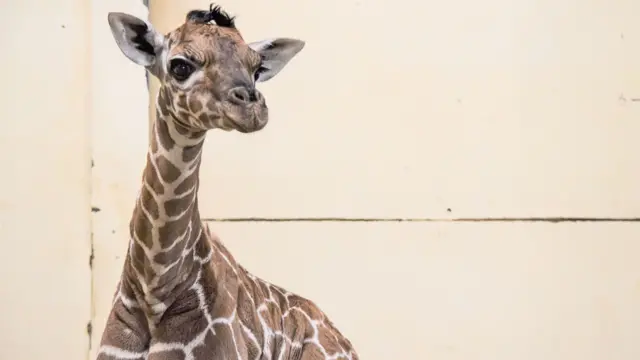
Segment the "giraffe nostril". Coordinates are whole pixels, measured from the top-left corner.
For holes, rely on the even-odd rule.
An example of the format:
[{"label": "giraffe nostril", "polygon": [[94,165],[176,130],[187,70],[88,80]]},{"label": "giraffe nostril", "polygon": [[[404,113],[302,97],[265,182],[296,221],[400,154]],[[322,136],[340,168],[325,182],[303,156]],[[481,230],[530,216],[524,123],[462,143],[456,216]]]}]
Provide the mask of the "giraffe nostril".
[{"label": "giraffe nostril", "polygon": [[233,102],[239,104],[244,104],[257,101],[257,95],[255,89],[252,88],[242,87],[243,86],[234,88],[229,91],[229,99]]},{"label": "giraffe nostril", "polygon": [[240,89],[238,90],[233,92],[232,95],[236,100],[239,100],[244,102],[248,101],[249,95],[247,91],[240,91]]}]

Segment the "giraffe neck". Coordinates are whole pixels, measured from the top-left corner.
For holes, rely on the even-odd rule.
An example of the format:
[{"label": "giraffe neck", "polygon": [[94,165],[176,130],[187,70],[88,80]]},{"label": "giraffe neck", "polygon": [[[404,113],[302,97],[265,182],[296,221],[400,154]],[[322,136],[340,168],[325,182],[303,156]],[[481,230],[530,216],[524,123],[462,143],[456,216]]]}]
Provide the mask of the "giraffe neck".
[{"label": "giraffe neck", "polygon": [[167,112],[157,111],[157,119],[154,124],[145,168],[143,173],[142,184],[130,224],[131,239],[127,264],[131,290],[139,303],[143,304],[151,317],[161,317],[163,313],[181,286],[185,286],[194,275],[194,261],[191,255],[202,236],[202,227],[199,214],[197,198],[199,170],[204,139],[204,132],[196,133],[187,131],[174,121]]}]

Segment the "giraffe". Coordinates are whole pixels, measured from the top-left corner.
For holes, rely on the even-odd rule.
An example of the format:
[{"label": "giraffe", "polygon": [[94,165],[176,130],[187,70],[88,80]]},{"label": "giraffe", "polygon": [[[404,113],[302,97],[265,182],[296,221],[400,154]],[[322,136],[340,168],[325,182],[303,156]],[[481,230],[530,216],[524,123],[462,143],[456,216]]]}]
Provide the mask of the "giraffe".
[{"label": "giraffe", "polygon": [[126,13],[108,13],[108,22],[116,43],[124,55],[160,80],[161,85],[156,100],[156,114],[139,192],[130,222],[130,241],[120,278],[98,351],[97,360],[192,360],[263,359],[298,360],[359,359],[350,342],[315,303],[255,276],[238,263],[216,235],[202,222],[198,209],[199,172],[205,134],[212,129],[250,133],[261,130],[268,123],[268,111],[264,97],[255,87],[256,83],[267,81],[279,73],[290,60],[304,48],[304,41],[288,38],[275,38],[246,44],[235,25],[235,19],[213,3],[208,10],[191,10],[179,27],[163,36],[146,22]]}]

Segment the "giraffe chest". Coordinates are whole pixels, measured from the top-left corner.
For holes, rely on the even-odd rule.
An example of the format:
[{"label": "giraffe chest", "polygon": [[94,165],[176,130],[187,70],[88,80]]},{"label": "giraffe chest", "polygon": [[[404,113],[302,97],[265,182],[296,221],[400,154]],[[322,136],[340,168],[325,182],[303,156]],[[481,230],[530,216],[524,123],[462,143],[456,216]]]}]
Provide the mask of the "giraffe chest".
[{"label": "giraffe chest", "polygon": [[281,360],[298,359],[305,331],[288,331],[292,329],[300,329],[305,322],[303,315],[299,313],[284,314],[282,309],[285,303],[276,300],[276,295],[255,287],[255,283],[249,282],[236,272],[229,270],[230,278],[225,281],[213,281],[213,275],[218,280],[223,272],[215,272],[205,267],[189,291],[167,310],[165,316],[154,333],[149,350],[149,360],[171,360],[175,359],[196,360],[227,360],[231,359],[246,360]]}]

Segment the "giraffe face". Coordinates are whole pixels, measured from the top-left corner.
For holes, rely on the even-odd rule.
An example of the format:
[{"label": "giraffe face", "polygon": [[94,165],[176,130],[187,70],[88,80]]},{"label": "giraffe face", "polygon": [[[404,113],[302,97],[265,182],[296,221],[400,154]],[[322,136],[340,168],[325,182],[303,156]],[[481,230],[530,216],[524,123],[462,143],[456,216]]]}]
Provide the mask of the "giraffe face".
[{"label": "giraffe face", "polygon": [[256,84],[271,79],[304,47],[304,42],[296,39],[278,38],[249,43],[245,43],[232,18],[218,7],[212,7],[208,10],[194,10],[188,13],[183,24],[165,36],[160,34],[145,22],[128,14],[110,13],[108,18],[112,33],[122,52],[132,61],[143,66],[161,82],[157,103],[158,110],[167,118],[171,118],[182,126],[195,131],[203,131],[216,128],[250,133],[261,129],[268,123],[268,110],[264,97],[256,88]]}]

